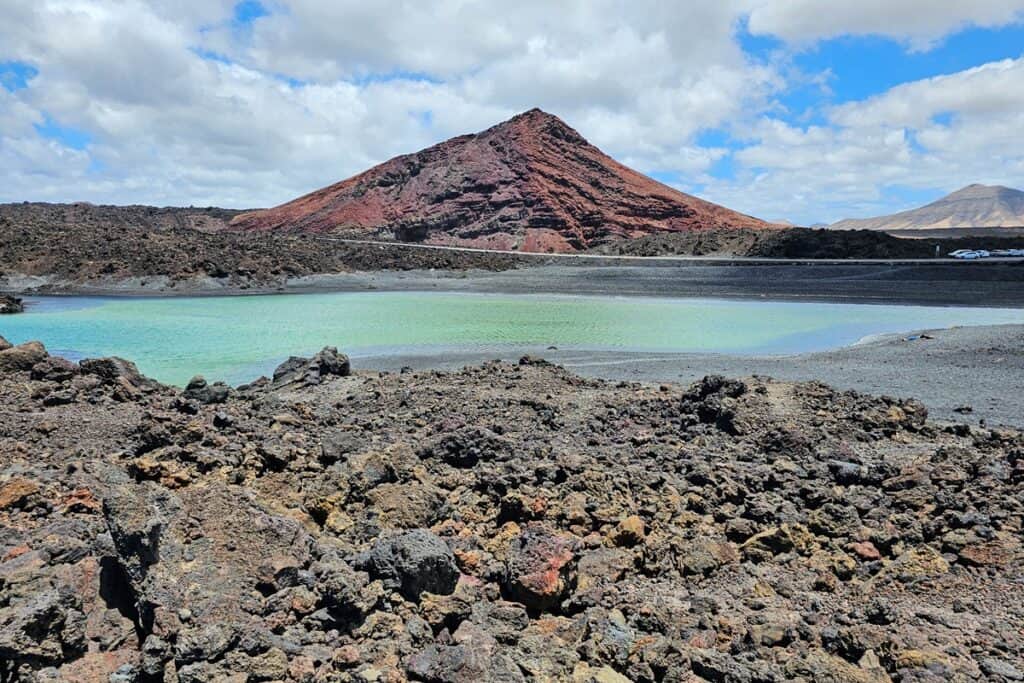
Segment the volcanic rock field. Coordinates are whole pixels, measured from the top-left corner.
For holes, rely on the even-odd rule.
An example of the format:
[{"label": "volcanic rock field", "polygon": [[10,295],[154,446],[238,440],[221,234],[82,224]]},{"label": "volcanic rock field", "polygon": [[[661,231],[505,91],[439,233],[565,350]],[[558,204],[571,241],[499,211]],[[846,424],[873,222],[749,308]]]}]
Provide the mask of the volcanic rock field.
[{"label": "volcanic rock field", "polygon": [[538,359],[484,364],[453,372],[353,373],[346,356],[328,347],[312,358],[291,358],[268,377],[236,389],[196,378],[183,390],[157,384],[120,359],[69,361],[48,354],[40,343],[0,347],[0,681],[759,681],[1020,680],[1024,675],[1021,531],[1024,518],[1024,433],[931,421],[918,401],[840,393],[822,384],[708,377],[692,386],[617,383],[581,378]]}]

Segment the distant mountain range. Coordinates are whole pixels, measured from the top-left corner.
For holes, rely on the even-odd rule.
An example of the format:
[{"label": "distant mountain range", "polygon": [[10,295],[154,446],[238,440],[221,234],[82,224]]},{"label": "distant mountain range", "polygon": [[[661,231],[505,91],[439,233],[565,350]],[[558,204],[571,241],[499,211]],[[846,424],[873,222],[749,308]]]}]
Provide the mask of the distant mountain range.
[{"label": "distant mountain range", "polygon": [[275,208],[240,215],[231,222],[232,230],[295,233],[329,233],[356,237],[535,252],[569,252],[656,233],[719,229],[781,227],[680,192],[619,163],[591,144],[559,118],[535,108],[477,134],[457,137],[416,153],[399,156],[351,178],[316,191]]},{"label": "distant mountain range", "polygon": [[864,219],[846,219],[830,225],[830,229],[843,230],[863,229],[892,231],[915,230],[930,230],[952,228],[985,228],[1024,227],[1024,192],[1007,187],[972,184],[923,207],[886,216]]}]

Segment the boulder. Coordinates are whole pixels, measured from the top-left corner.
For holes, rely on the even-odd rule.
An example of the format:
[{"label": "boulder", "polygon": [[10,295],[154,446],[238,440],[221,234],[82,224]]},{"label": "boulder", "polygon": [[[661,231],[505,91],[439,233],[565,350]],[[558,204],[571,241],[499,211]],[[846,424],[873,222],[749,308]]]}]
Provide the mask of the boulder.
[{"label": "boulder", "polygon": [[80,372],[78,365],[64,358],[57,356],[48,356],[31,367],[31,377],[33,380],[55,382],[60,383],[71,379]]},{"label": "boulder", "polygon": [[33,481],[22,478],[14,478],[0,485],[0,510],[5,510],[25,506],[28,502],[39,494],[40,488],[38,484]]},{"label": "boulder", "polygon": [[27,371],[47,357],[47,353],[43,344],[37,341],[30,341],[0,351],[0,372],[10,372]]},{"label": "boulder", "polygon": [[16,600],[0,607],[0,661],[24,662],[34,666],[59,663],[67,656],[76,652],[81,653],[85,646],[83,625],[84,616],[79,610],[80,604],[73,594],[66,591],[48,590],[24,600]]},{"label": "boulder", "polygon": [[427,529],[416,529],[411,531],[378,540],[369,552],[357,557],[356,566],[368,572],[372,578],[381,579],[387,588],[399,591],[406,599],[415,601],[425,592],[445,595],[453,593],[460,575],[452,551],[444,541]]},{"label": "boulder", "polygon": [[593,667],[584,662],[580,662],[575,667],[572,674],[572,683],[629,683],[629,679],[608,666]]},{"label": "boulder", "polygon": [[8,295],[0,295],[0,315],[21,313],[24,312],[24,306],[23,302],[20,298]]},{"label": "boulder", "polygon": [[534,611],[542,611],[554,609],[572,589],[575,580],[576,544],[571,537],[557,533],[540,524],[531,524],[510,541],[506,563],[505,588],[510,597]]},{"label": "boulder", "polygon": [[[245,633],[260,629],[260,592],[273,592],[284,587],[281,576],[291,576],[310,563],[311,540],[296,522],[267,513],[244,488],[217,483],[198,484],[173,493],[151,482],[137,484],[116,473],[106,475],[116,480],[102,505],[118,558],[136,602],[141,627],[151,653],[152,666],[159,669],[172,658],[179,665],[217,658]],[[175,642],[175,648],[158,646],[159,642]]]},{"label": "boulder", "polygon": [[636,564],[632,552],[616,548],[599,548],[584,552],[579,558],[577,565],[577,573],[576,590],[582,592],[587,591],[591,588],[616,583]]},{"label": "boulder", "polygon": [[138,397],[140,393],[152,391],[160,386],[157,382],[142,375],[134,363],[117,357],[109,357],[94,359],[83,359],[79,364],[82,373],[96,377],[104,384],[113,387],[113,394],[120,400],[132,400]]},{"label": "boulder", "polygon": [[816,546],[814,536],[801,524],[784,524],[755,534],[740,546],[741,553],[747,558],[755,562],[767,561],[776,555],[793,552],[805,555],[810,554]]},{"label": "boulder", "polygon": [[220,382],[216,382],[211,385],[201,376],[196,376],[191,379],[182,393],[182,395],[185,399],[198,401],[203,404],[213,404],[224,403],[228,399],[231,389],[225,384]]},{"label": "boulder", "polygon": [[351,372],[350,362],[347,355],[339,353],[336,347],[325,347],[311,358],[293,356],[277,367],[273,374],[273,385],[278,386],[299,383],[306,385],[316,385],[329,376],[349,376]]},{"label": "boulder", "polygon": [[632,515],[621,519],[612,534],[611,539],[614,544],[621,547],[630,547],[642,543],[646,535],[646,528],[643,519],[636,515]]},{"label": "boulder", "polygon": [[409,483],[385,483],[375,487],[368,493],[367,497],[379,515],[380,526],[390,529],[411,529],[431,526],[439,519],[444,508],[444,498],[441,491],[433,486],[416,482]]},{"label": "boulder", "polygon": [[468,621],[462,623],[452,636],[453,644],[448,646],[433,645],[411,656],[407,662],[407,670],[415,679],[440,683],[476,683],[480,681],[499,681],[511,683],[527,680],[522,672],[508,656],[500,653],[497,641],[491,634],[479,626]]},{"label": "boulder", "polygon": [[818,649],[813,649],[801,658],[794,658],[788,661],[785,666],[785,673],[788,680],[804,680],[821,681],[827,683],[887,683],[891,680],[884,670],[877,668],[863,668],[852,664],[838,657]]},{"label": "boulder", "polygon": [[991,657],[985,657],[980,660],[980,667],[983,672],[997,680],[1016,681],[1020,681],[1024,680],[1024,673],[1021,669],[1007,661]]},{"label": "boulder", "polygon": [[424,459],[438,459],[454,467],[465,468],[474,467],[479,461],[501,461],[509,459],[515,451],[510,442],[484,427],[472,426],[457,429],[445,434],[435,441],[424,446],[419,452],[419,456]]}]

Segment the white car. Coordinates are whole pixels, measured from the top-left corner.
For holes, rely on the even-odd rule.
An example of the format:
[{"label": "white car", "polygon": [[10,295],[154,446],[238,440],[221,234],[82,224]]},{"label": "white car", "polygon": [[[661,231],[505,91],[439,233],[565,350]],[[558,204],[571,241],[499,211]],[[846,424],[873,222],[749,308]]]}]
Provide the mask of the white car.
[{"label": "white car", "polygon": [[973,260],[982,258],[982,254],[977,251],[965,249],[961,249],[949,253],[949,256],[956,259],[965,260]]}]

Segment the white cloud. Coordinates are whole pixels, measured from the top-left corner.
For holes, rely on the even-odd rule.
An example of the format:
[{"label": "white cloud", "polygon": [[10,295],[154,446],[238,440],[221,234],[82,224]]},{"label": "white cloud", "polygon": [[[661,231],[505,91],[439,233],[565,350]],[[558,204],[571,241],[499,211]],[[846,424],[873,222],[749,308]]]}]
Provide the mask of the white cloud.
[{"label": "white cloud", "polygon": [[[769,67],[750,64],[732,37],[740,5],[635,7],[616,0],[574,1],[553,12],[550,3],[531,0],[498,11],[484,0],[449,0],[429,5],[401,0],[390,3],[292,1],[267,4],[273,13],[242,28],[232,21],[232,2],[86,2],[82,0],[11,0],[0,32],[1,58],[28,62],[40,72],[29,87],[12,96],[34,121],[47,113],[62,125],[88,131],[93,140],[87,154],[104,170],[84,175],[76,169],[65,185],[35,183],[30,159],[6,167],[0,197],[241,205],[269,205],[357,172],[370,165],[457,134],[478,130],[536,105],[559,114],[596,143],[647,168],[706,169],[719,152],[697,151],[692,138],[701,128],[720,125],[756,108],[781,83]],[[2,144],[31,135],[0,116]]]},{"label": "white cloud", "polygon": [[899,85],[878,96],[837,108],[832,115],[833,121],[844,126],[902,126],[919,127],[926,126],[936,115],[948,112],[955,112],[962,116],[976,118],[1000,117],[1024,109],[1024,59],[1008,59],[983,65],[956,73]]},{"label": "white cloud", "polygon": [[[596,144],[630,165],[706,184],[708,197],[758,215],[812,219],[876,205],[886,182],[938,187],[990,179],[994,168],[1020,179],[1024,162],[1016,150],[1023,101],[1019,59],[896,88],[878,97],[833,109],[815,128],[775,120],[773,97],[795,77],[786,65],[758,62],[743,53],[734,33],[745,17],[750,30],[799,44],[847,33],[882,33],[920,47],[967,23],[992,26],[1015,20],[1024,0],[964,3],[900,0],[809,8],[808,1],[725,0],[715,3],[626,2],[622,0],[522,0],[497,10],[490,0],[385,1],[264,0],[271,13],[244,26],[233,21],[234,0],[5,0],[0,25],[0,59],[27,62],[39,72],[27,88],[0,92],[0,200],[38,199],[241,206],[271,205],[451,136],[476,131],[536,105],[558,114]],[[736,182],[717,182],[706,173],[729,153],[722,147],[697,144],[701,130],[726,127],[753,143],[735,155]],[[39,136],[34,129],[49,117],[61,125],[86,131],[92,142],[82,151]]]},{"label": "white cloud", "polygon": [[790,43],[808,43],[844,35],[880,35],[907,42],[916,49],[927,49],[950,33],[968,26],[995,27],[1024,20],[1024,0],[867,0],[852,2],[823,2],[819,0],[753,0],[748,26],[751,33],[774,35]]},{"label": "white cloud", "polygon": [[711,183],[710,197],[746,209],[756,206],[763,214],[792,216],[803,222],[887,213],[900,208],[883,196],[882,188],[889,186],[950,191],[972,182],[1024,186],[1024,146],[1020,143],[1024,122],[1024,58],[996,62],[949,75],[903,84],[868,100],[845,104],[828,111],[828,124],[802,128],[766,117],[748,132],[757,142],[736,154],[737,159],[749,170],[732,183]]}]

